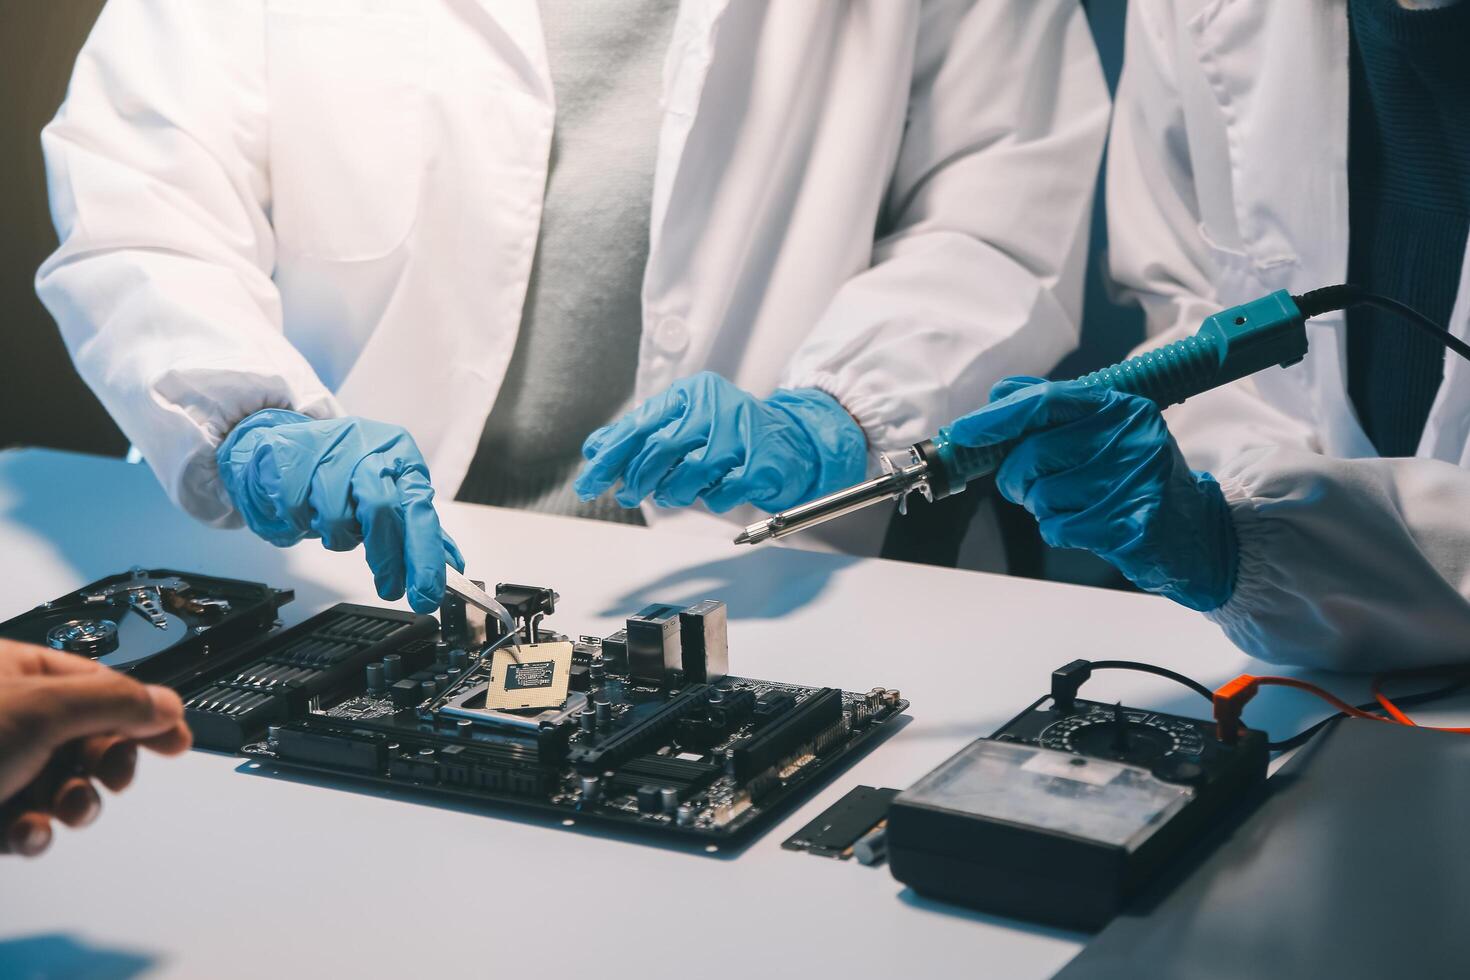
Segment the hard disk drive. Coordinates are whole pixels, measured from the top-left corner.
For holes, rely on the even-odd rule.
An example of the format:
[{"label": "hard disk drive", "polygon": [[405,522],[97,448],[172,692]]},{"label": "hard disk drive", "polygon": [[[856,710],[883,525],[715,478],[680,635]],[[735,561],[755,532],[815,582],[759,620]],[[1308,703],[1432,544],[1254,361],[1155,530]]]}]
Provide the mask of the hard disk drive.
[{"label": "hard disk drive", "polygon": [[274,628],[279,607],[292,599],[292,593],[260,584],[161,569],[134,568],[124,574],[107,577],[0,624],[0,636],[85,656],[150,683],[180,687],[201,668],[201,662],[214,650],[231,649]]}]

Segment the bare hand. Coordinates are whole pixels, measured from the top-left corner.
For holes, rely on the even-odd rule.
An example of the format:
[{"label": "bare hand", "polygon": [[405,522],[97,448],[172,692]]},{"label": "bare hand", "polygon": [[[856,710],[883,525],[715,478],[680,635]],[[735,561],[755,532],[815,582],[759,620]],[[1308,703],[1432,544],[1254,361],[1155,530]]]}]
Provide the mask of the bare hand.
[{"label": "bare hand", "polygon": [[33,856],[45,850],[52,840],[52,818],[74,828],[93,822],[102,806],[95,782],[115,792],[125,788],[133,778],[139,744],[165,756],[182,753],[192,744],[179,697],[169,689],[140,683],[88,659],[40,647],[0,640],[0,851]]}]

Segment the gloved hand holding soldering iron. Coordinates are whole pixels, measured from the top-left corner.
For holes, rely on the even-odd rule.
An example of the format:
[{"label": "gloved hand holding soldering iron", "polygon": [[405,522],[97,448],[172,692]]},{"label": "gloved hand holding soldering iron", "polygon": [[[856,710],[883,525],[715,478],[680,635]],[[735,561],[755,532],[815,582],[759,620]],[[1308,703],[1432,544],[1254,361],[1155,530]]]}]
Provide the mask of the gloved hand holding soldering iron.
[{"label": "gloved hand holding soldering iron", "polygon": [[1168,596],[1193,609],[1207,611],[1221,607],[1232,595],[1239,552],[1232,519],[1219,484],[1208,474],[1191,472],[1153,400],[1115,390],[1072,382],[1013,377],[994,386],[989,405],[954,422],[949,432],[958,445],[980,447],[1018,440],[996,472],[996,487],[1005,498],[1023,507],[1037,519],[1043,539],[1053,547],[1085,549],[1105,558],[1139,588]]},{"label": "gloved hand holding soldering iron", "polygon": [[[1025,507],[1040,520],[1043,537],[1053,546],[1095,550],[1143,589],[1165,594],[1197,610],[1215,609],[1230,596],[1237,549],[1228,509],[1214,479],[1190,472],[1152,400],[1110,389],[1030,378],[1011,378],[995,386],[990,405],[957,421],[950,431],[956,444],[981,447],[1020,439],[996,475],[1003,496]],[[746,502],[772,513],[860,481],[865,461],[863,433],[840,406],[820,391],[779,392],[761,401],[708,372],[680,382],[615,423],[592,433],[583,449],[588,461],[576,486],[585,497],[604,492],[621,480],[616,499],[628,507],[649,496],[663,506],[686,506],[699,499],[718,512]]]}]

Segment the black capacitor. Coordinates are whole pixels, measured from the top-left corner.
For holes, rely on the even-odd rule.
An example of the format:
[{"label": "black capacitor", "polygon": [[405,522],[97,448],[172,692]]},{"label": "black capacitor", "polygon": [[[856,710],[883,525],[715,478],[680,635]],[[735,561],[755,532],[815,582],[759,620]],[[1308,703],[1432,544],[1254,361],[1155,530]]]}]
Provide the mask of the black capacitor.
[{"label": "black capacitor", "polygon": [[643,813],[650,813],[654,814],[662,812],[662,787],[651,785],[643,785],[636,792],[639,811]]},{"label": "black capacitor", "polygon": [[366,666],[366,687],[369,693],[379,696],[386,688],[385,670],[381,663],[371,663]]},{"label": "black capacitor", "polygon": [[611,720],[611,703],[606,697],[600,697],[594,701],[594,708],[597,725],[607,725]]},{"label": "black capacitor", "polygon": [[592,682],[599,685],[606,677],[606,662],[599,656],[592,660],[589,666],[589,675]]},{"label": "black capacitor", "polygon": [[435,643],[434,648],[434,663],[438,666],[443,666],[449,664],[450,648],[448,644],[441,640]]},{"label": "black capacitor", "polygon": [[595,710],[589,706],[578,712],[578,721],[582,730],[590,733],[596,730],[597,715]]},{"label": "black capacitor", "polygon": [[446,673],[436,673],[433,678],[437,692],[441,692],[447,688],[451,677]]},{"label": "black capacitor", "polygon": [[420,682],[420,701],[433,698],[437,694],[438,689],[434,680],[431,679]]},{"label": "black capacitor", "polygon": [[468,655],[466,651],[462,649],[456,648],[449,651],[448,661],[451,668],[457,668],[462,669],[466,667],[468,663]]},{"label": "black capacitor", "polygon": [[385,680],[388,684],[392,684],[403,678],[403,664],[402,657],[397,654],[389,654],[384,657],[382,662]]}]

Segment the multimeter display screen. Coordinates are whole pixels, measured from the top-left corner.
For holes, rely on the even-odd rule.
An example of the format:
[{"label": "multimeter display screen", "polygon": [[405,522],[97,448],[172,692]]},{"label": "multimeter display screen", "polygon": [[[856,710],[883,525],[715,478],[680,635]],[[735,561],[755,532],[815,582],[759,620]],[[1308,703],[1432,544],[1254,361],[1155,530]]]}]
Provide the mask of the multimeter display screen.
[{"label": "multimeter display screen", "polygon": [[899,796],[900,801],[1044,830],[1133,851],[1196,795],[1193,788],[1161,781],[1145,769],[1121,763],[1010,742],[983,740],[974,742]]}]

